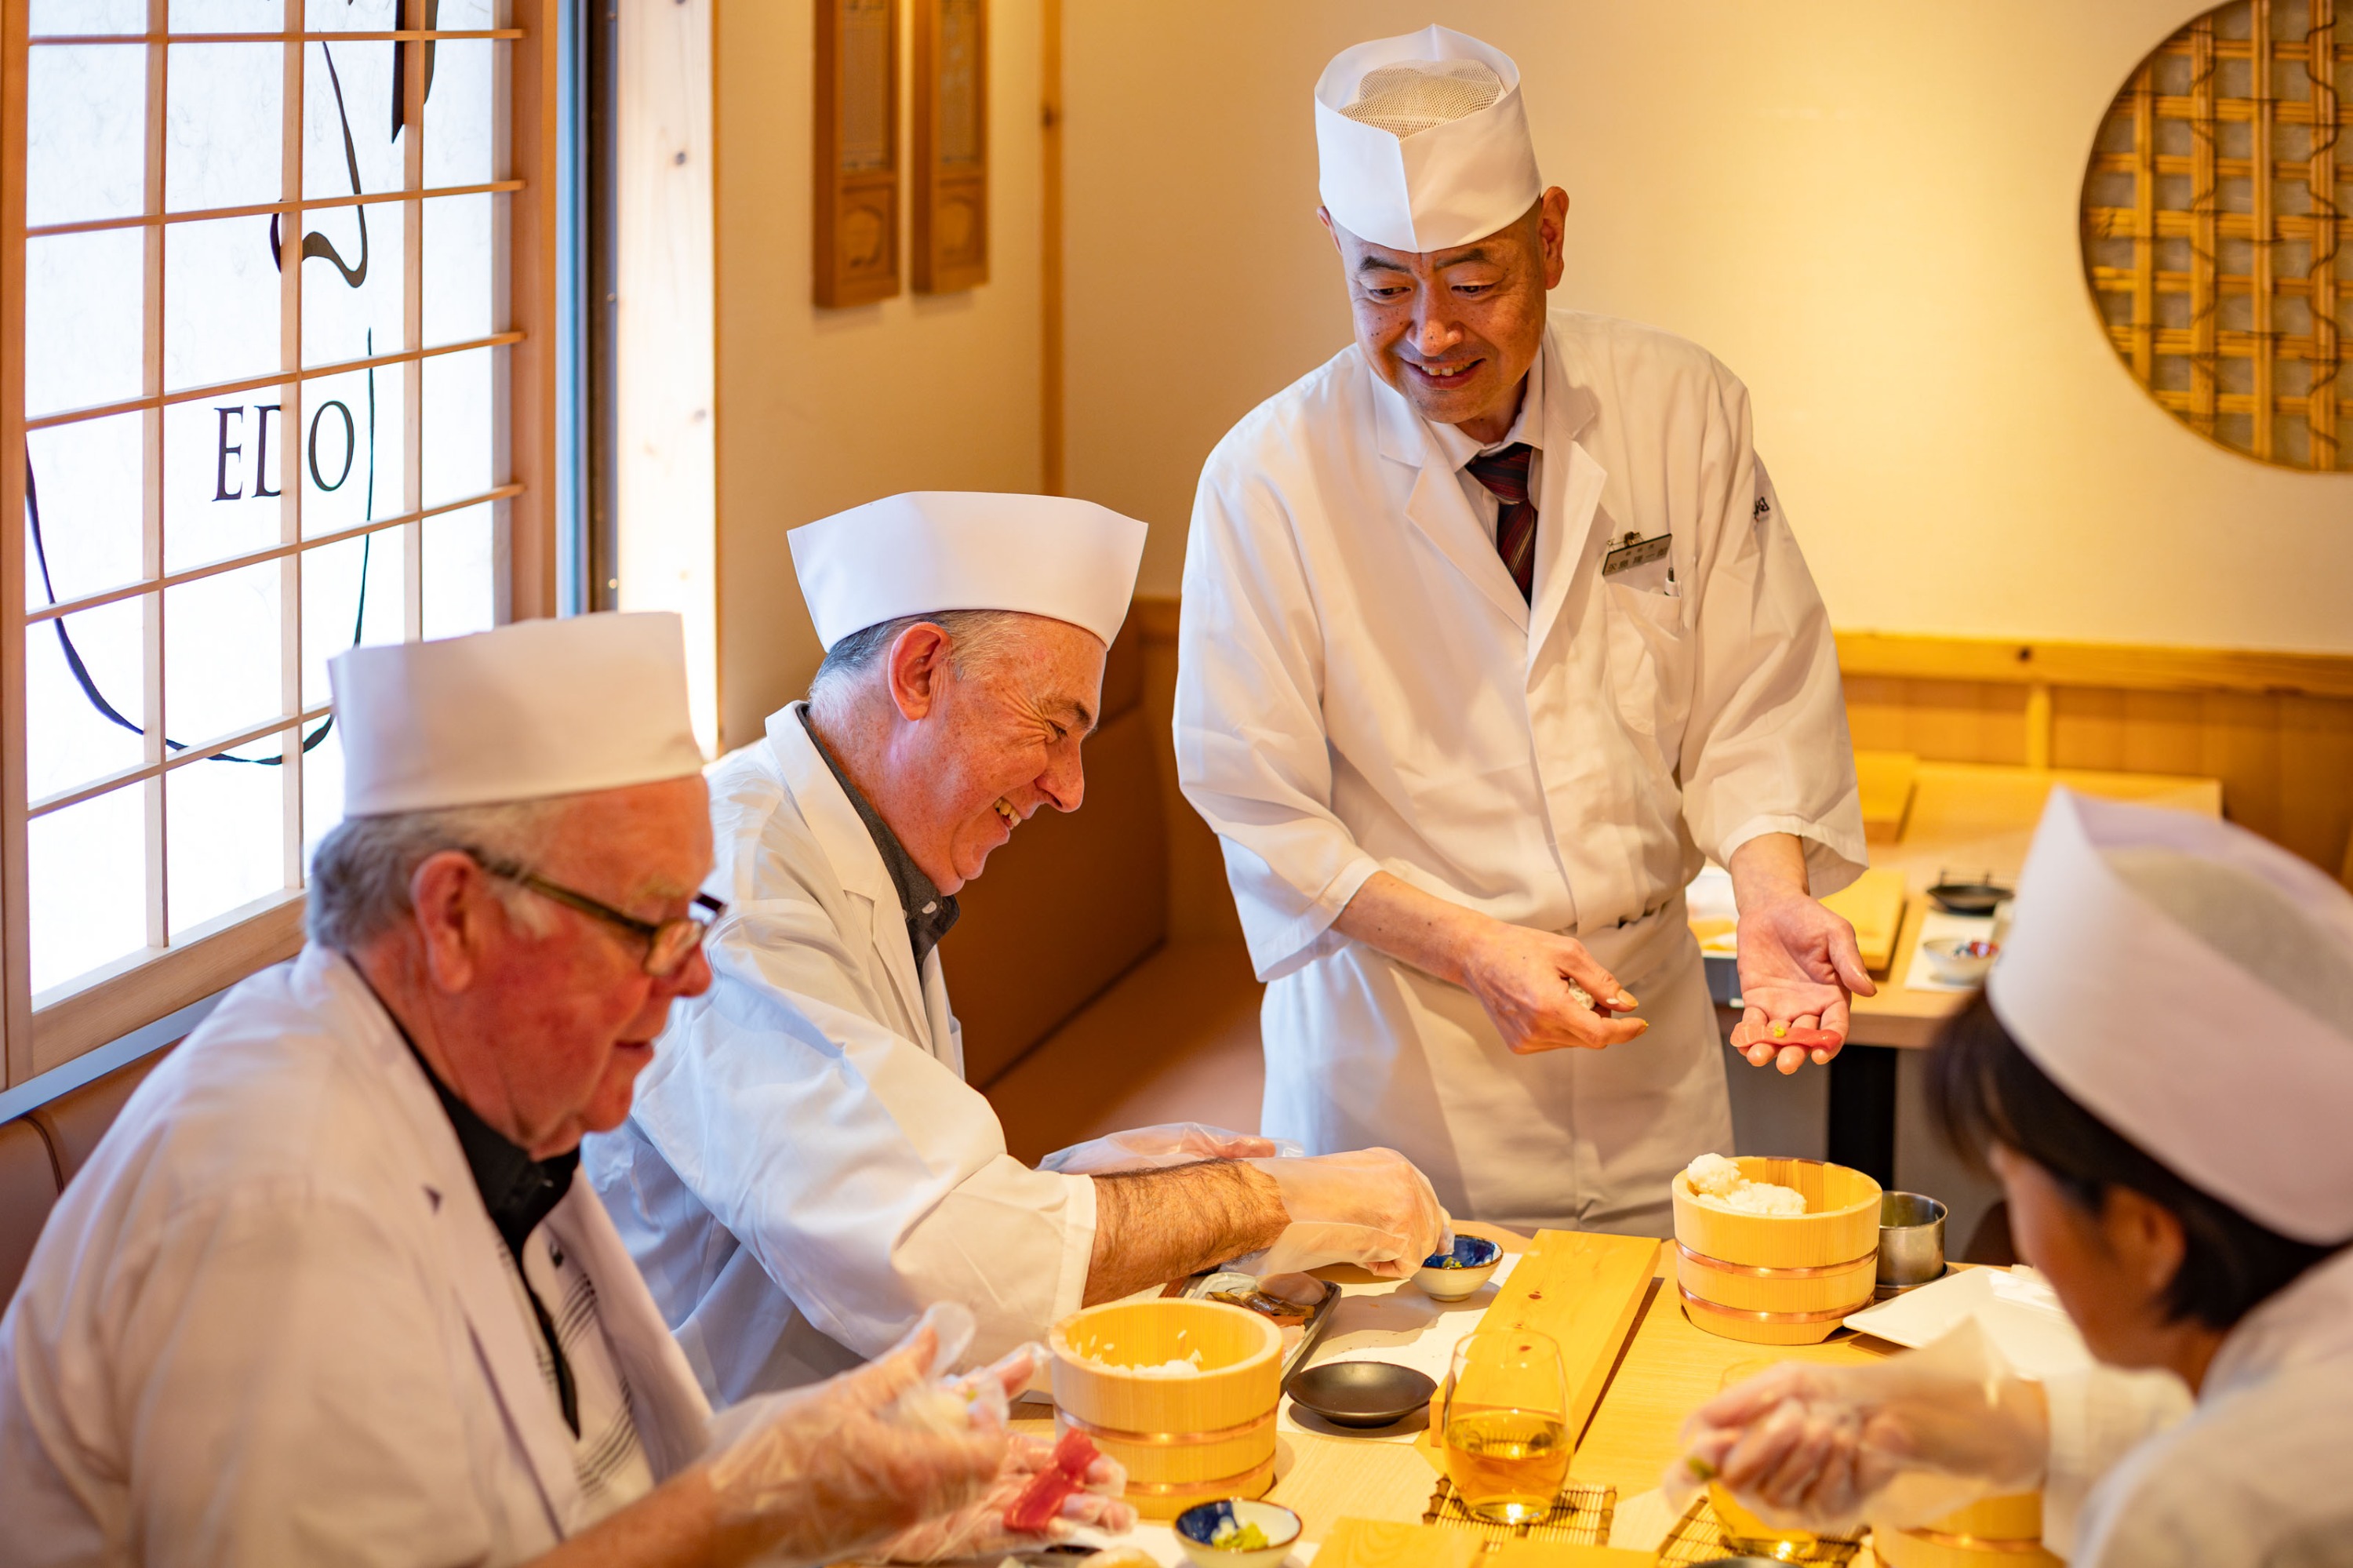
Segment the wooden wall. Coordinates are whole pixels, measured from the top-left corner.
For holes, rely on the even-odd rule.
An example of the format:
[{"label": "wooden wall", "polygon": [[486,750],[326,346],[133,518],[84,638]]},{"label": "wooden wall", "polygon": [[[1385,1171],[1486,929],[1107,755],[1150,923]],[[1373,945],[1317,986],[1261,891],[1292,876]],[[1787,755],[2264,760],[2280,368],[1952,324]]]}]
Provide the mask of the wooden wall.
[{"label": "wooden wall", "polygon": [[2353,883],[2353,656],[2281,654],[1841,632],[1839,641],[1853,744],[1859,748],[1912,751],[1926,758],[2212,777],[2222,780],[2225,815]]}]

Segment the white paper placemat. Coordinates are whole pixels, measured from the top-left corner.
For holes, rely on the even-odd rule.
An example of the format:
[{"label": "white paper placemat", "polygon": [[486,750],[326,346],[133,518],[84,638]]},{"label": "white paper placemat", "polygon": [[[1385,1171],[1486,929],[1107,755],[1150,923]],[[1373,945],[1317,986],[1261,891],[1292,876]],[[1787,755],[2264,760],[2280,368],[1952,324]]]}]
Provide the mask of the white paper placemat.
[{"label": "white paper placemat", "polygon": [[[1409,1281],[1341,1285],[1342,1298],[1324,1334],[1305,1364],[1311,1366],[1340,1361],[1376,1361],[1413,1368],[1442,1385],[1455,1345],[1472,1330],[1522,1254],[1505,1254],[1488,1283],[1462,1301],[1445,1303],[1429,1298]],[[1280,1408],[1277,1429],[1377,1442],[1410,1443],[1427,1423],[1423,1415],[1411,1416],[1393,1427],[1370,1430],[1335,1426],[1309,1412],[1300,1411],[1286,1396]]]},{"label": "white paper placemat", "polygon": [[1975,989],[1975,985],[1948,982],[1938,978],[1926,957],[1919,949],[1930,942],[1948,939],[1991,940],[1994,922],[1992,916],[1972,916],[1956,915],[1931,907],[1925,915],[1907,975],[1906,989],[1932,992],[1961,992]]},{"label": "white paper placemat", "polygon": [[[1165,1568],[1187,1568],[1188,1562],[1170,1523],[1141,1520],[1134,1529],[1118,1536],[1082,1526],[1073,1532],[1072,1542],[1097,1547],[1119,1546],[1139,1549]],[[1302,1540],[1286,1557],[1282,1568],[1304,1568],[1314,1560],[1320,1542]]]},{"label": "white paper placemat", "polygon": [[2020,1375],[2037,1380],[2089,1368],[2094,1361],[2078,1330],[2042,1277],[2022,1266],[2012,1270],[1987,1267],[1964,1269],[1842,1319],[1845,1326],[1909,1348],[1923,1347],[1974,1315]]}]

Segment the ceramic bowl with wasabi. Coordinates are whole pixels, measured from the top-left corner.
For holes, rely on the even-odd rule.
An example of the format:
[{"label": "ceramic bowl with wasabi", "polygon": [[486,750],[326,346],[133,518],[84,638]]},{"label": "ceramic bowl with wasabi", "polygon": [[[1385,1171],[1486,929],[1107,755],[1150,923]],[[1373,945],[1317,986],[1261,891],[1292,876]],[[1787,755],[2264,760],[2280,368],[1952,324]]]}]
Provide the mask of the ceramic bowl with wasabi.
[{"label": "ceramic bowl with wasabi", "polygon": [[1413,1273],[1413,1281],[1426,1295],[1441,1301],[1461,1300],[1475,1293],[1493,1277],[1504,1253],[1500,1245],[1492,1240],[1470,1235],[1456,1235],[1451,1251],[1431,1255]]},{"label": "ceramic bowl with wasabi", "polygon": [[1276,1568],[1298,1542],[1303,1528],[1300,1517],[1287,1507],[1249,1499],[1228,1499],[1197,1505],[1176,1517],[1172,1528],[1187,1558],[1198,1568]]}]

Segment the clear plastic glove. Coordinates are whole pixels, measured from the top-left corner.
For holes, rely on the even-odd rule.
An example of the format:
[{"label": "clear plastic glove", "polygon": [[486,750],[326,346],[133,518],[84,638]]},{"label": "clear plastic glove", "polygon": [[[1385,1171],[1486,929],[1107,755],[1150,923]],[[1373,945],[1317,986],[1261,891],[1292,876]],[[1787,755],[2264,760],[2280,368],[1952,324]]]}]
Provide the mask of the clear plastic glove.
[{"label": "clear plastic glove", "polygon": [[980,1378],[952,1385],[935,1377],[970,1341],[974,1322],[969,1309],[954,1304],[933,1308],[896,1349],[865,1366],[819,1384],[744,1401],[716,1416],[703,1465],[723,1525],[758,1531],[779,1560],[811,1564],[836,1561],[925,1520],[955,1513],[997,1484],[1008,1444],[1000,1420],[1005,1389],[992,1402],[969,1397],[983,1391]]},{"label": "clear plastic glove", "polygon": [[1385,1277],[1405,1277],[1427,1257],[1451,1245],[1451,1223],[1425,1176],[1403,1156],[1384,1148],[1317,1157],[1258,1159],[1250,1161],[1275,1181],[1290,1224],[1251,1271],[1261,1276],[1304,1270],[1336,1263],[1356,1264]]},{"label": "clear plastic glove", "polygon": [[1683,1451],[1662,1481],[1670,1505],[1680,1510],[1704,1484],[1715,1480],[1770,1524],[1844,1531],[1869,1519],[1897,1529],[1925,1523],[1986,1497],[2031,1490],[2041,1483],[2049,1453],[2048,1413],[2039,1387],[2017,1376],[1973,1318],[1924,1349],[1868,1366],[1825,1366],[1791,1361],[1725,1392],[1695,1412],[1683,1428]]},{"label": "clear plastic glove", "polygon": [[1088,1175],[1160,1169],[1209,1160],[1296,1156],[1303,1152],[1297,1144],[1240,1133],[1196,1122],[1183,1122],[1131,1129],[1063,1149],[1046,1157],[1037,1168],[1050,1172]]},{"label": "clear plastic glove", "polygon": [[1086,1471],[1083,1489],[1068,1498],[1044,1534],[1028,1535],[1009,1531],[1003,1520],[1008,1509],[1038,1472],[1047,1467],[1054,1446],[1051,1441],[1018,1435],[1011,1437],[996,1483],[974,1500],[945,1516],[926,1521],[888,1542],[878,1556],[892,1563],[928,1563],[951,1559],[1033,1550],[1069,1539],[1081,1525],[1116,1534],[1134,1527],[1136,1510],[1121,1499],[1128,1477],[1118,1460],[1100,1454]]}]

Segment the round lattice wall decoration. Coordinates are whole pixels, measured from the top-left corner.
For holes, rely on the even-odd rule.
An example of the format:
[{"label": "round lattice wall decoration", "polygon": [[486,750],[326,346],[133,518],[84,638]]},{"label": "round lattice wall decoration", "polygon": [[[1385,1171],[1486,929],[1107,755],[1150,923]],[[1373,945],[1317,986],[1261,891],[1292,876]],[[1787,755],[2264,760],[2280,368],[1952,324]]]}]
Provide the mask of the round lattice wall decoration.
[{"label": "round lattice wall decoration", "polygon": [[2203,15],[2158,48],[2137,69],[2102,125],[2082,190],[2082,230],[2084,270],[2107,333],[2132,375],[2161,406],[2217,443],[2263,461],[2300,469],[2353,471],[2353,377],[2342,375],[2353,317],[2353,0],[2236,0]]}]

